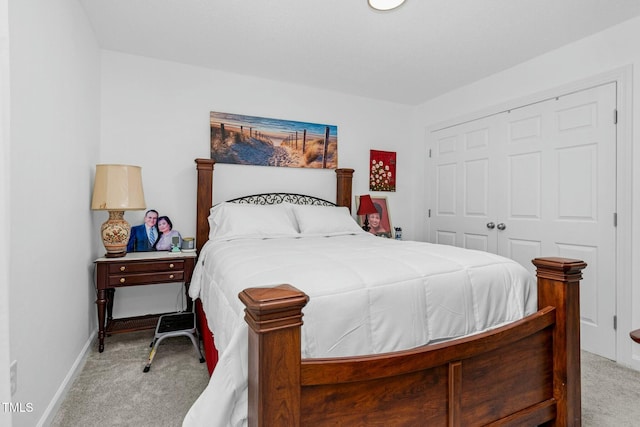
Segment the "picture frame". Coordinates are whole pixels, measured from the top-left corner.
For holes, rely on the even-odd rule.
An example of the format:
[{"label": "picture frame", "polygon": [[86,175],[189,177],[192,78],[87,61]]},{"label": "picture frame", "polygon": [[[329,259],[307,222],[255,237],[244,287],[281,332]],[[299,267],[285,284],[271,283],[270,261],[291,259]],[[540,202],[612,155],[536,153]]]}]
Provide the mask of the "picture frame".
[{"label": "picture frame", "polygon": [[[368,232],[380,237],[392,238],[394,229],[391,222],[387,198],[383,196],[371,196],[374,205],[379,212],[379,221],[376,217],[376,214],[369,214],[368,218],[370,230]],[[365,221],[365,215],[358,215],[357,218],[358,224],[362,227]],[[360,196],[356,196],[356,213],[360,204]]]},{"label": "picture frame", "polygon": [[370,158],[369,165],[370,169],[369,174],[369,191],[381,191],[396,192],[396,167],[397,163],[396,156],[396,152],[376,150],[370,150]]}]

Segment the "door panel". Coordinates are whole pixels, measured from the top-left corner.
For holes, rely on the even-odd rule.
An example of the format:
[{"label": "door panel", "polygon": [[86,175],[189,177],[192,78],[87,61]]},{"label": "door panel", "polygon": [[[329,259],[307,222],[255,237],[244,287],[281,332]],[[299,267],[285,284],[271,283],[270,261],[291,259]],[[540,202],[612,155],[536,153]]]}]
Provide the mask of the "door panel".
[{"label": "door panel", "polygon": [[541,213],[541,152],[530,152],[532,153],[515,154],[509,157],[509,178],[507,182],[509,193],[509,218],[528,219],[539,220]]},{"label": "door panel", "polygon": [[488,217],[488,192],[489,182],[488,169],[489,159],[483,158],[466,161],[464,164],[464,176],[465,180],[463,189],[464,193],[464,214],[468,217]]},{"label": "door panel", "polygon": [[495,206],[491,201],[495,190],[490,183],[495,180],[493,163],[495,159],[493,153],[501,143],[495,141],[497,136],[496,119],[492,118],[481,122],[472,122],[441,131],[436,136],[433,152],[434,163],[430,183],[435,205],[431,211],[433,221],[430,224],[430,241],[443,244],[447,244],[493,252],[497,250],[494,231],[486,226],[494,215]]},{"label": "door panel", "polygon": [[561,256],[583,259],[588,265],[584,272],[580,289],[581,301],[581,343],[583,349],[616,360],[616,339],[614,325],[616,290],[615,264],[616,232],[614,224],[614,214],[616,210],[616,131],[614,121],[614,111],[616,107],[616,85],[612,83],[559,98],[554,109],[555,132],[556,172],[558,176],[556,233],[553,237]]}]

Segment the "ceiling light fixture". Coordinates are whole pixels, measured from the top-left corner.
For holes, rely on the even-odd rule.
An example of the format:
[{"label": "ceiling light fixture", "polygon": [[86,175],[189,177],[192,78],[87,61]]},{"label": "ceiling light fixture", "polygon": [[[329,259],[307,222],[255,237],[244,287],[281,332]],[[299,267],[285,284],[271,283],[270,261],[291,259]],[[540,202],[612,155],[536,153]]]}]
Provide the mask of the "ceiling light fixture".
[{"label": "ceiling light fixture", "polygon": [[382,11],[386,11],[394,9],[398,7],[403,4],[405,0],[368,0],[369,5],[374,9]]}]

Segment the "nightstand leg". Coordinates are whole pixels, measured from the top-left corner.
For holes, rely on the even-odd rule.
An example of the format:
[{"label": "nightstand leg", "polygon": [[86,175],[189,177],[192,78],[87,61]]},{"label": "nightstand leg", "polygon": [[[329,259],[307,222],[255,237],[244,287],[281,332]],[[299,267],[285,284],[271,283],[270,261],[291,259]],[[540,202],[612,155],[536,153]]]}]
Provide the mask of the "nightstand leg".
[{"label": "nightstand leg", "polygon": [[115,294],[115,290],[114,288],[106,289],[107,293],[107,304],[106,308],[107,320],[109,322],[113,320],[113,307]]},{"label": "nightstand leg", "polygon": [[97,306],[98,318],[98,325],[99,329],[98,333],[99,345],[99,351],[100,353],[104,351],[105,325],[105,308],[107,304],[106,294],[106,290],[98,290],[98,297],[96,301]]}]

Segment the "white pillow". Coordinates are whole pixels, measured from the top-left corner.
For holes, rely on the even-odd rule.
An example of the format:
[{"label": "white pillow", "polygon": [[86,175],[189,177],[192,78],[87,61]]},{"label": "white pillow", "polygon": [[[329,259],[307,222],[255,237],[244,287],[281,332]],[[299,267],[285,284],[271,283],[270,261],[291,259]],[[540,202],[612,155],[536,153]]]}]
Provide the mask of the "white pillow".
[{"label": "white pillow", "polygon": [[300,233],[307,235],[330,235],[345,234],[364,233],[362,229],[352,217],[347,207],[320,206],[310,205],[293,205],[293,211],[296,218]]},{"label": "white pillow", "polygon": [[286,204],[262,205],[244,204],[223,202],[211,208],[208,219],[210,228],[209,235],[209,240],[226,240],[236,238],[259,238],[297,236],[299,235],[293,212],[290,205]]}]

